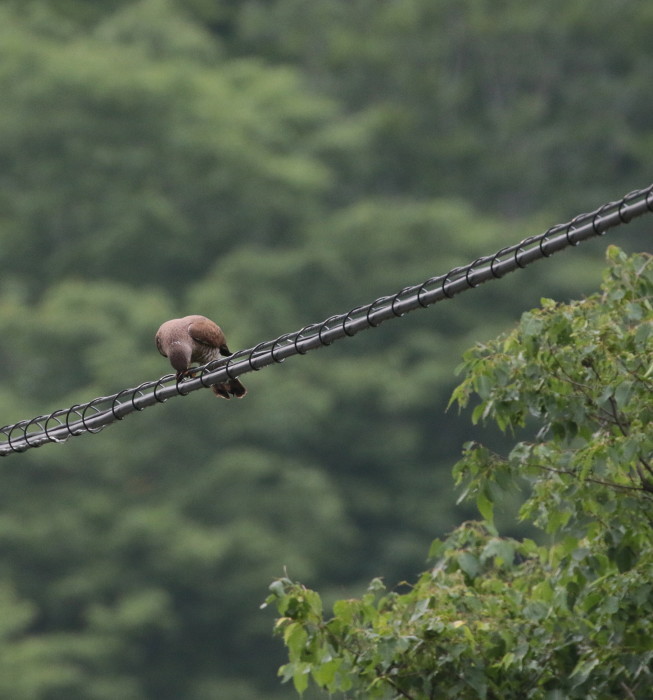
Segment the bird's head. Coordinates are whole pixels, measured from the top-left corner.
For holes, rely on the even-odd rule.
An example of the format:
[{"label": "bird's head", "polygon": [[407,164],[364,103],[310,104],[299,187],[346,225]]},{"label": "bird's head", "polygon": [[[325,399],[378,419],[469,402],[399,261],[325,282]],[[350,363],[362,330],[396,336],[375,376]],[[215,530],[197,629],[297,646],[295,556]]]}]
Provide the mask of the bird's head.
[{"label": "bird's head", "polygon": [[188,369],[191,361],[192,348],[190,344],[177,340],[173,340],[167,349],[167,355],[171,365],[178,372]]}]

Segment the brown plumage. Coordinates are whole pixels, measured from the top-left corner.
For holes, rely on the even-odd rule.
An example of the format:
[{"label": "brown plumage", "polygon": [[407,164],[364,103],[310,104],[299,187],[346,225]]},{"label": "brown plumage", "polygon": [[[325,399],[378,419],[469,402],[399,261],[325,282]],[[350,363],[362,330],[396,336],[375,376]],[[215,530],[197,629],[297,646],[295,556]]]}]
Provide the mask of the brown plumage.
[{"label": "brown plumage", "polygon": [[[231,355],[221,328],[208,318],[200,315],[190,315],[182,318],[169,320],[160,326],[155,338],[157,348],[162,355],[168,358],[177,375],[177,380],[181,379],[193,363],[204,364]],[[218,396],[228,399],[232,396],[242,398],[246,393],[246,389],[238,379],[234,378],[224,383],[213,385],[209,388]]]}]

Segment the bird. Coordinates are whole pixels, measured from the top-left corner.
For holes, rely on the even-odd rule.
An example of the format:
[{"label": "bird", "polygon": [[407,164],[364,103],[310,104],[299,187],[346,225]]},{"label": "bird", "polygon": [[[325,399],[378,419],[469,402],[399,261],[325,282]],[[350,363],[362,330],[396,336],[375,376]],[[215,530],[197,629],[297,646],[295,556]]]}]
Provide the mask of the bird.
[{"label": "bird", "polygon": [[[161,355],[168,358],[176,374],[178,382],[187,373],[192,363],[204,364],[232,355],[227,345],[223,331],[215,322],[202,315],[189,315],[182,318],[168,320],[161,325],[155,336],[156,346]],[[229,399],[233,396],[239,398],[245,397],[247,390],[238,378],[231,378],[227,382],[211,385],[211,389],[216,396]]]}]

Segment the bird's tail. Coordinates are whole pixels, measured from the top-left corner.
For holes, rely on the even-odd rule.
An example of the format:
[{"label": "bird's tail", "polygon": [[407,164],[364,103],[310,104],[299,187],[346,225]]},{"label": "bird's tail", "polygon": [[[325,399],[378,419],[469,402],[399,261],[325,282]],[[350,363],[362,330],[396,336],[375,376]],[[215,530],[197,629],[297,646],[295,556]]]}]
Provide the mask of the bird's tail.
[{"label": "bird's tail", "polygon": [[212,385],[211,389],[216,396],[228,399],[232,397],[241,398],[246,395],[247,390],[237,377],[224,383]]}]

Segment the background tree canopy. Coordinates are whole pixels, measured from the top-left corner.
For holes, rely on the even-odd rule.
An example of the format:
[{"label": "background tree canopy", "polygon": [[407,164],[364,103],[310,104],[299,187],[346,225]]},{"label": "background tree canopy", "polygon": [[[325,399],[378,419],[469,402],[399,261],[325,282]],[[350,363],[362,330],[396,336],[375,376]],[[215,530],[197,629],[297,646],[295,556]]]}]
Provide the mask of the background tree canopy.
[{"label": "background tree canopy", "polygon": [[[189,313],[205,313],[223,326],[234,349],[279,335],[464,263],[650,181],[651,41],[653,18],[648,2],[633,2],[626,12],[607,0],[557,2],[536,9],[513,0],[491,10],[471,1],[201,0],[5,0],[0,3],[0,332],[0,413],[3,424],[122,389],[168,371],[152,340],[161,321]],[[476,512],[472,504],[457,505],[449,473],[470,433],[467,421],[446,408],[463,350],[505,328],[543,296],[564,300],[596,289],[604,246],[595,243],[465,296],[316,354],[248,377],[247,400],[220,404],[207,391],[152,409],[97,435],[2,460],[0,480],[0,694],[15,700],[215,699],[289,698],[295,693],[275,678],[284,650],[271,636],[272,614],[259,609],[270,581],[284,573],[319,589],[327,602],[360,593],[374,576],[390,585],[419,575],[430,542]],[[518,538],[528,533],[513,517],[519,501],[513,496],[495,515],[503,533]],[[610,237],[631,250],[645,246],[645,223]],[[473,433],[498,452],[506,439],[488,430]],[[616,22],[628,22],[629,32],[614,32]]]}]

